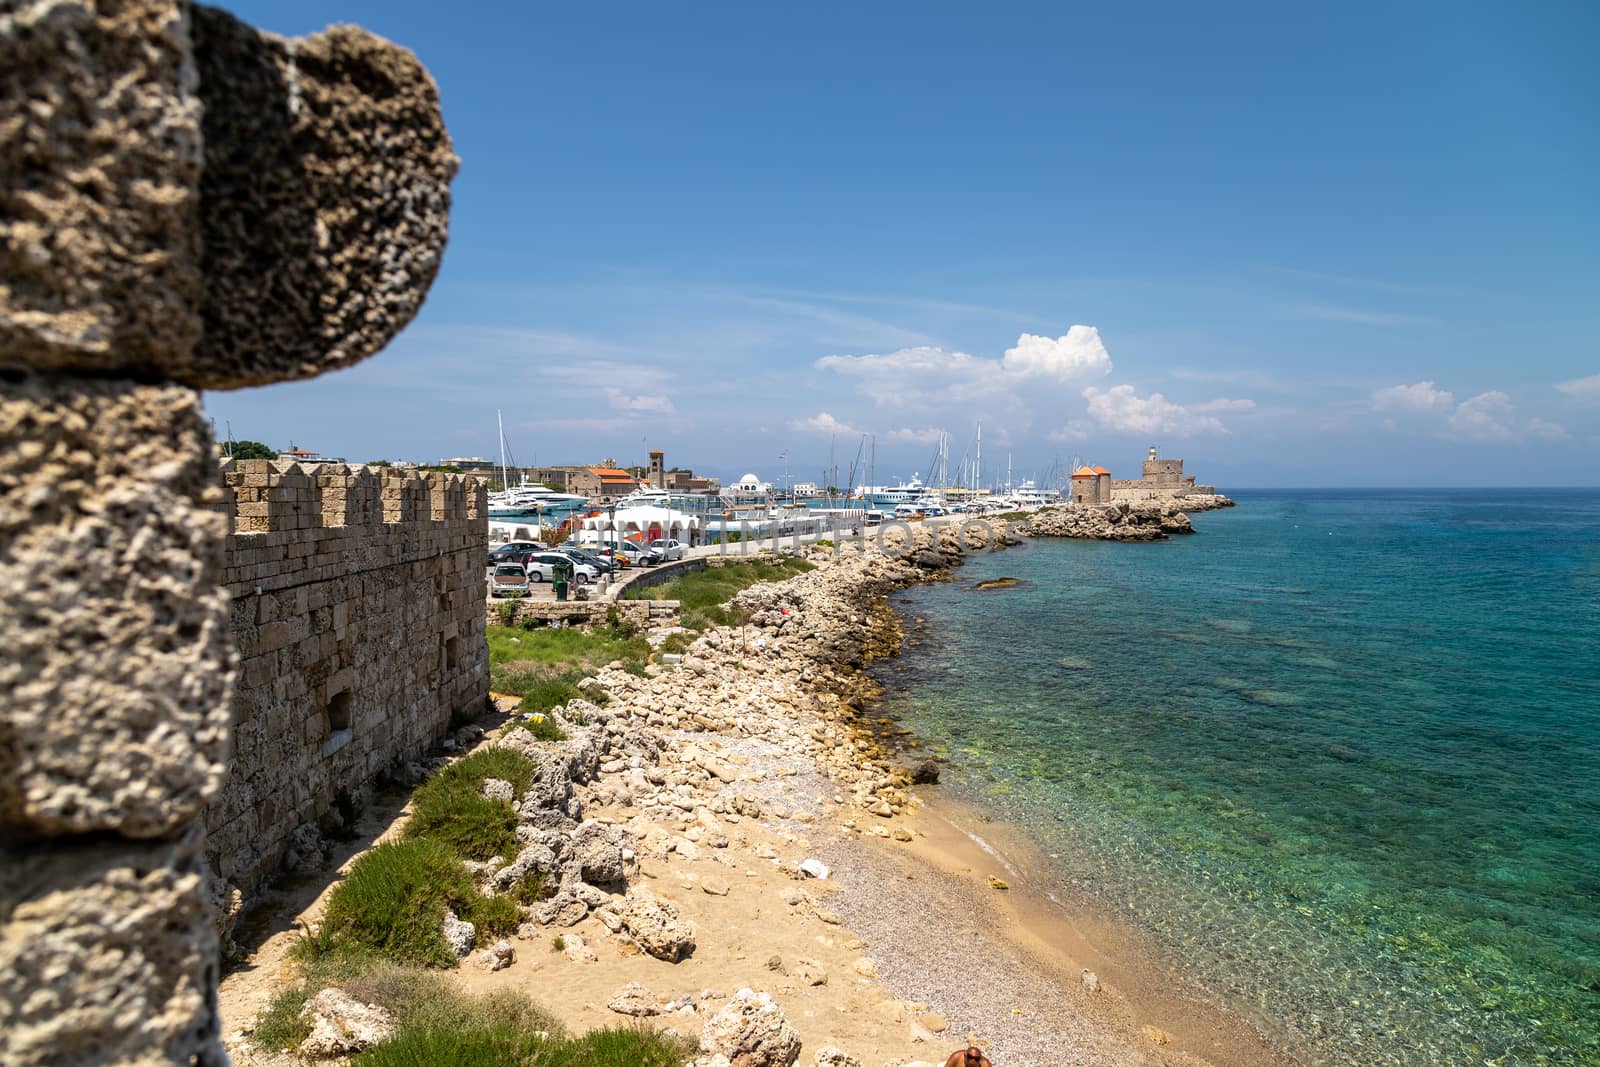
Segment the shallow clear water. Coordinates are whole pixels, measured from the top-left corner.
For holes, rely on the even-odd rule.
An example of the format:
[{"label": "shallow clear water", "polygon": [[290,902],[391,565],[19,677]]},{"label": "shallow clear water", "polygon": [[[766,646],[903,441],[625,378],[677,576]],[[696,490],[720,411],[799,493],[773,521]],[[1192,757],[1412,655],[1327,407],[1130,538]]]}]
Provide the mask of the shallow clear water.
[{"label": "shallow clear water", "polygon": [[[951,757],[953,787],[1028,830],[1059,862],[1059,877],[1154,934],[1189,970],[1249,1014],[1286,1030],[1314,1062],[1420,1064],[1600,1064],[1600,492],[1276,492],[1238,493],[1239,509],[1196,515],[1197,536],[1152,545],[1054,541],[972,560],[953,584],[918,587],[895,598],[912,631],[905,655],[873,668],[889,689],[885,707]],[[974,593],[974,582],[1006,574],[1025,580],[1021,587]]]}]

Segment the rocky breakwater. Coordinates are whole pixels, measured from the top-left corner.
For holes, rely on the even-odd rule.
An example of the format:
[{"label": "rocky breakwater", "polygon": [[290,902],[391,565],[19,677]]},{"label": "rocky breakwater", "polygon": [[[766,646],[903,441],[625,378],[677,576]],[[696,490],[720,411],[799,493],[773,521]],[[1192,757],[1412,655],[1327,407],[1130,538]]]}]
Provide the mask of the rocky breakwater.
[{"label": "rocky breakwater", "polygon": [[1191,534],[1196,532],[1186,510],[1208,510],[1235,505],[1228,497],[1210,496],[1156,504],[1132,504],[1125,502],[1105,504],[1070,504],[1044,508],[1017,527],[1017,532],[1034,537],[1055,537],[1117,541],[1160,541],[1174,535]]}]

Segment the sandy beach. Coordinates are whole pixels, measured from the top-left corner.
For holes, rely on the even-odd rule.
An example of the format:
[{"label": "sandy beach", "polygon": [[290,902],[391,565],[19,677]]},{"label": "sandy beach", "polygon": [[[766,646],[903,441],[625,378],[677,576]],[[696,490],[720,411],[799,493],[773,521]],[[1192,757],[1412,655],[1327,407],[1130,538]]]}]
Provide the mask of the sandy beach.
[{"label": "sandy beach", "polygon": [[[523,924],[511,967],[490,972],[469,955],[457,972],[468,990],[516,989],[533,995],[575,1031],[627,1021],[617,1009],[693,1039],[740,988],[771,994],[802,1042],[801,1064],[831,1045],[867,1067],[934,1063],[969,1040],[987,1049],[997,1066],[1071,1064],[1273,1065],[1291,1063],[1247,1023],[1180,978],[1139,935],[1078,902],[1045,895],[1040,860],[1023,837],[911,780],[869,731],[872,688],[857,667],[898,647],[899,627],[883,600],[886,591],[945,572],[878,555],[836,557],[818,548],[817,571],[740,594],[753,625],[702,636],[676,668],[647,679],[607,669],[594,679],[611,697],[560,746],[587,746],[597,771],[574,778],[584,820],[626,831],[637,859],[625,892],[650,894],[693,928],[693,951],[675,962],[652,957],[614,921],[622,901],[585,885],[552,921]],[[270,1062],[247,1041],[251,1020],[292,973],[286,955],[299,926],[315,926],[330,882],[312,877],[286,887],[244,940],[249,962],[224,977],[220,991],[225,1033],[239,1062]],[[368,840],[394,837],[406,817],[399,797],[367,814]],[[635,731],[648,731],[657,766],[619,756]],[[810,859],[827,865],[827,877],[807,877],[799,866]],[[499,744],[495,731],[474,743]]]}]

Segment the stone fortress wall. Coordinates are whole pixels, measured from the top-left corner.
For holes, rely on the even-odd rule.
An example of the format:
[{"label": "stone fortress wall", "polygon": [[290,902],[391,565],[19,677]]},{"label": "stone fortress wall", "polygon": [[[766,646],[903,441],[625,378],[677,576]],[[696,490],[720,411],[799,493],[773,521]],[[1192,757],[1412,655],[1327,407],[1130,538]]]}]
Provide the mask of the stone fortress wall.
[{"label": "stone fortress wall", "polygon": [[[416,313],[442,261],[456,158],[440,115],[437,86],[412,53],[350,25],[289,41],[187,0],[42,0],[0,4],[0,636],[0,1000],[0,1064],[224,1064],[216,1007],[219,954],[205,870],[205,817],[225,788],[238,657],[227,583],[254,567],[255,642],[289,639],[306,616],[333,624],[335,577],[305,578],[317,539],[288,528],[268,486],[237,485],[227,502],[199,392],[314,377],[377,353]],[[358,571],[393,546],[394,565],[358,577],[365,618],[425,588],[433,601],[399,617],[370,648],[393,666],[412,623],[439,649],[441,617],[454,611],[421,552],[435,497],[400,491],[399,512],[417,515],[341,556]],[[318,664],[343,657],[334,626],[326,655],[316,632]],[[276,652],[311,656],[311,630]],[[254,667],[245,693],[281,683]],[[331,485],[293,505],[323,508]],[[241,513],[230,555],[228,511]],[[313,609],[313,591],[325,584],[330,602]],[[457,676],[473,661],[462,640]]]},{"label": "stone fortress wall", "polygon": [[1156,447],[1151,447],[1142,467],[1142,476],[1139,480],[1113,479],[1109,482],[1109,495],[1102,501],[1135,504],[1170,502],[1192,495],[1215,495],[1215,486],[1196,484],[1195,476],[1185,476],[1183,472],[1184,461],[1180,459],[1163,459],[1158,457]]},{"label": "stone fortress wall", "polygon": [[228,462],[222,468],[223,511],[234,519],[225,543],[222,582],[230,597],[230,622],[239,657],[226,783],[205,813],[206,855],[212,871],[247,895],[285,862],[309,861],[319,834],[301,828],[336,827],[341,793],[359,803],[379,774],[420,756],[445,735],[453,712],[480,707],[489,694],[483,606],[488,491],[480,479],[440,473],[420,475],[343,464],[300,465],[257,460]]}]

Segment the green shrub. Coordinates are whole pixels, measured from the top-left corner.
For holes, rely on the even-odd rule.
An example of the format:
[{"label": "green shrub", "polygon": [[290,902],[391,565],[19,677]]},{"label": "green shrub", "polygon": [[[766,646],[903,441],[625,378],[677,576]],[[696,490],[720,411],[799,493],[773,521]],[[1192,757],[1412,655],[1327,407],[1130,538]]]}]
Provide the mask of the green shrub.
[{"label": "green shrub", "polygon": [[761,582],[779,581],[815,569],[815,565],[797,557],[779,557],[774,559],[762,558],[707,567],[658,586],[640,590],[624,589],[622,596],[629,599],[678,600],[683,626],[695,629],[704,629],[712,625],[739,626],[747,620],[743,613],[734,611],[725,605],[742,589]]},{"label": "green shrub", "polygon": [[505,627],[511,627],[517,618],[518,605],[515,600],[497,603],[495,608],[500,626]]},{"label": "green shrub", "polygon": [[352,1067],[432,1067],[449,1064],[470,1065],[474,1067],[528,1067],[544,1041],[534,1033],[506,1025],[492,1025],[463,1028],[427,1026],[402,1030],[393,1037],[352,1058]]},{"label": "green shrub", "polygon": [[465,912],[458,912],[459,917],[475,924],[480,939],[505,937],[514,933],[522,921],[516,897],[502,893],[494,896],[479,895],[467,904]]},{"label": "green shrub", "polygon": [[526,731],[532,734],[536,740],[552,742],[566,740],[567,735],[548,712],[549,709],[534,712],[529,716],[517,718],[512,724],[512,728]]},{"label": "green shrub", "polygon": [[323,922],[325,936],[333,946],[369,951],[390,960],[422,966],[452,967],[458,962],[455,953],[443,940],[442,923],[446,907],[469,915],[482,898],[456,854],[442,842],[425,838],[380,844],[356,860],[349,873],[331,893]]},{"label": "green shrub", "polygon": [[302,1007],[317,990],[307,983],[284,990],[275,995],[264,1012],[258,1017],[251,1039],[260,1048],[275,1051],[295,1049],[310,1033],[312,1025],[301,1017]]},{"label": "green shrub", "polygon": [[508,893],[510,897],[517,905],[531,905],[546,899],[551,893],[551,887],[542,874],[534,873],[526,876],[515,884]]},{"label": "green shrub", "polygon": [[482,781],[494,777],[510,782],[516,795],[520,796],[531,782],[534,766],[524,755],[506,747],[490,746],[449,765],[426,781],[413,795],[413,814],[404,831],[407,838],[430,838],[450,845],[464,858],[483,861],[498,855],[509,861],[521,847],[516,835],[516,812],[510,804],[482,796]]},{"label": "green shrub", "polygon": [[570,1041],[553,1044],[542,1049],[533,1062],[539,1067],[681,1067],[693,1054],[694,1049],[689,1041],[640,1026],[597,1029]]}]

